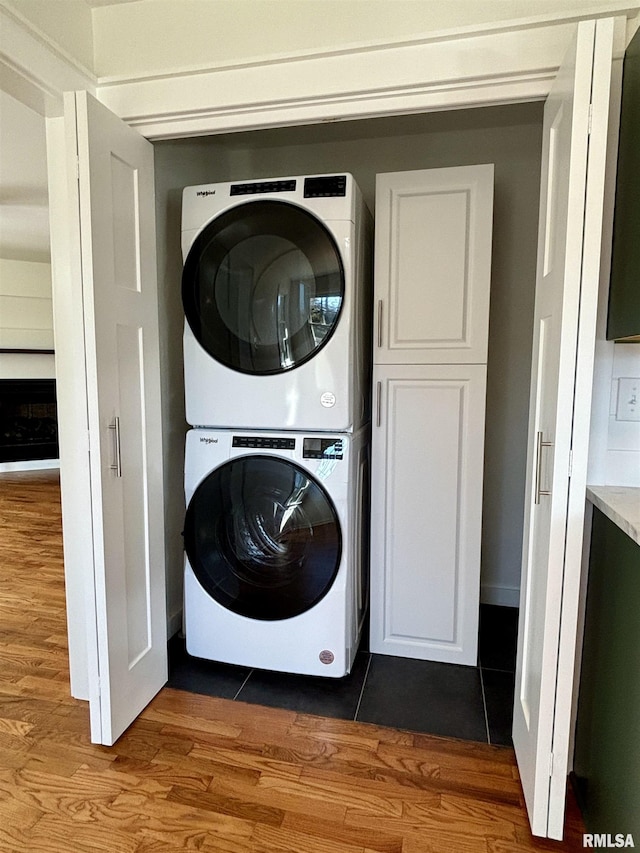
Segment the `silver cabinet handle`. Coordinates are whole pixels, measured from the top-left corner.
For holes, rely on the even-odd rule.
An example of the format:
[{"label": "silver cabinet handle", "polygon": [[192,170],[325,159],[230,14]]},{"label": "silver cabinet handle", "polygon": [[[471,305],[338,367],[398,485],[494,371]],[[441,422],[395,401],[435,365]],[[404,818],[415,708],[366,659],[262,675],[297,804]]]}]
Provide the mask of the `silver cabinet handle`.
[{"label": "silver cabinet handle", "polygon": [[117,477],[122,477],[121,455],[120,432],[120,420],[118,416],[115,416],[113,423],[109,424],[109,429],[114,431],[115,439],[114,449],[115,455],[115,463],[110,465],[110,469],[115,471]]},{"label": "silver cabinet handle", "polygon": [[380,427],[381,423],[381,409],[382,387],[382,382],[377,380],[376,387],[376,426]]},{"label": "silver cabinet handle", "polygon": [[381,348],[383,344],[383,333],[382,329],[383,309],[383,300],[379,299],[378,302],[377,330],[378,331],[377,340],[377,344],[378,348]]},{"label": "silver cabinet handle", "polygon": [[536,456],[535,490],[535,504],[539,504],[541,496],[551,496],[551,491],[541,489],[542,467],[542,449],[545,447],[552,447],[554,442],[543,441],[543,431],[537,431]]}]

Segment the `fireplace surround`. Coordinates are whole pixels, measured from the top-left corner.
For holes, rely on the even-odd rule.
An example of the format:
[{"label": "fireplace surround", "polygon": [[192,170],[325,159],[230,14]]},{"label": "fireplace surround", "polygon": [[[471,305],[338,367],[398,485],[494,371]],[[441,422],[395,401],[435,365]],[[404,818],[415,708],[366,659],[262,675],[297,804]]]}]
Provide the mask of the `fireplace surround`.
[{"label": "fireplace surround", "polygon": [[57,412],[56,407],[56,388],[55,379],[0,379],[0,463],[54,459],[58,458]]}]

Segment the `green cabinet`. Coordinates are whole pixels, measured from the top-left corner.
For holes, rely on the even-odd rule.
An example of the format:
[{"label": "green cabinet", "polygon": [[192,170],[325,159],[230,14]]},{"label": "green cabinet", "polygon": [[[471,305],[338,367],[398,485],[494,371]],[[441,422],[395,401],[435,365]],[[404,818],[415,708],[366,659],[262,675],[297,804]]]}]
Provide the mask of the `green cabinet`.
[{"label": "green cabinet", "polygon": [[583,647],[574,757],[574,777],[588,833],[633,833],[636,845],[640,844],[640,546],[597,509],[594,508],[584,642]]},{"label": "green cabinet", "polygon": [[627,48],[624,63],[620,133],[616,190],[612,264],[607,333],[607,339],[640,338],[640,30],[638,30]]}]

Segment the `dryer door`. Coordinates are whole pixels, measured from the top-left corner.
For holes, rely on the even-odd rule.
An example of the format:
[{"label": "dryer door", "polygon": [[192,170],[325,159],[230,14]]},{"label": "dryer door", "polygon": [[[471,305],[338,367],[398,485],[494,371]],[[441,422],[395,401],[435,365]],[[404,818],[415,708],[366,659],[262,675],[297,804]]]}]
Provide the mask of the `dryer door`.
[{"label": "dryer door", "polygon": [[242,204],[223,213],[206,226],[191,246],[183,270],[182,294],[186,318],[197,340],[212,357],[229,368],[249,374],[266,375],[287,371],[309,360],[326,344],[337,324],[344,297],[344,269],[338,248],[332,235],[320,221],[303,209],[282,201],[262,200]]},{"label": "dryer door", "polygon": [[331,589],[340,565],[342,542],[339,520],[332,502],[324,488],[299,466],[285,459],[261,455],[235,458],[210,473],[197,488],[188,506],[185,524],[185,547],[190,564],[201,585],[218,603],[238,614],[260,620],[278,620],[296,616],[312,608]]}]

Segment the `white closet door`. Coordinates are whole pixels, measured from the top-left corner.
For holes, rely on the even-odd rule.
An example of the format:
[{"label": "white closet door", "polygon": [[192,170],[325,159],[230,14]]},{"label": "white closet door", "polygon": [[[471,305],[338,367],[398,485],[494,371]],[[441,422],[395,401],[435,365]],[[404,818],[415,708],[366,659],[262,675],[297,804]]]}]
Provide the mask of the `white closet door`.
[{"label": "white closet door", "polygon": [[561,839],[563,830],[580,578],[591,395],[599,273],[614,25],[613,19],[581,22],[545,106],[541,198],[529,433],[522,576],[513,734],[519,768],[533,834]]},{"label": "white closet door", "polygon": [[84,334],[90,454],[91,494],[85,518],[66,519],[64,536],[73,536],[73,525],[92,524],[93,564],[87,587],[89,683],[92,741],[111,745],[166,682],[167,672],[163,492],[157,290],[156,274],[153,146],[83,91],[65,97],[65,123],[70,173],[78,169],[78,181],[71,181],[71,210],[78,239],[73,248],[81,257],[84,330],[69,329],[69,335]]},{"label": "white closet door", "polygon": [[375,404],[372,449],[371,652],[470,665],[477,664],[481,522],[486,369],[484,365],[409,365],[375,366],[374,375]]},{"label": "white closet door", "polygon": [[493,208],[493,164],[378,174],[376,184],[375,293],[377,310],[374,361],[378,363],[484,363],[487,358],[488,324]]}]

